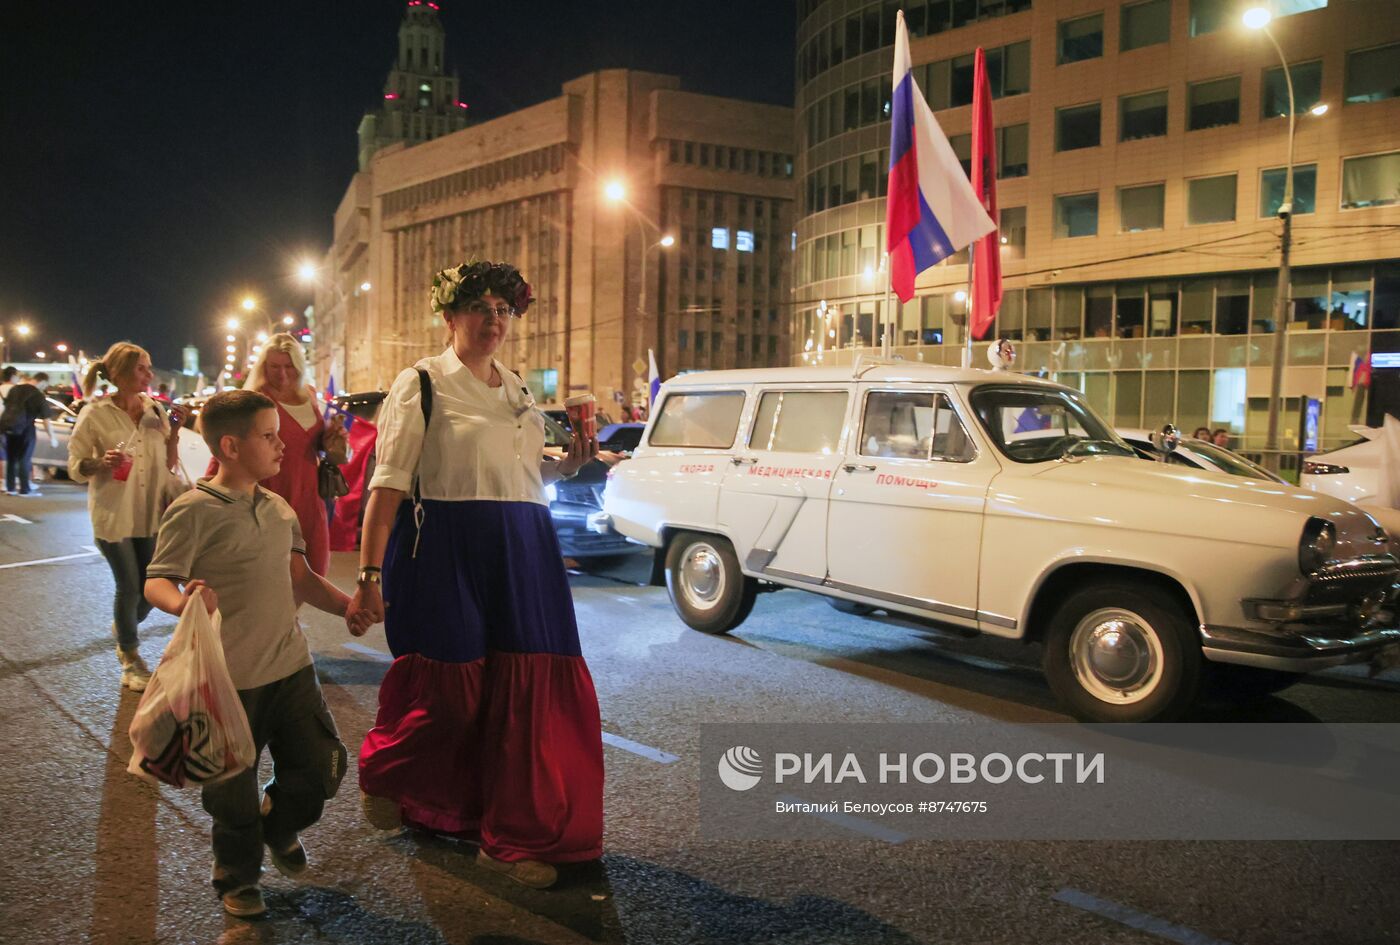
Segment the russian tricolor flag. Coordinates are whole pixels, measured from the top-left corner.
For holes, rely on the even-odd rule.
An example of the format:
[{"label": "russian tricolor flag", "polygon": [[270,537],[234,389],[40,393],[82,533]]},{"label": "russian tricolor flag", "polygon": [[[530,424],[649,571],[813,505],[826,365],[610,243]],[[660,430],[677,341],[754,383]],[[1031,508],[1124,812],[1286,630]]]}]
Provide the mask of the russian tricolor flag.
[{"label": "russian tricolor flag", "polygon": [[661,384],[661,380],[653,349],[648,349],[648,408],[654,407]]},{"label": "russian tricolor flag", "polygon": [[898,16],[894,58],[890,160],[886,226],[892,289],[904,303],[914,297],[915,276],[997,228],[973,189],[954,152],[912,76],[907,30],[901,10]]}]

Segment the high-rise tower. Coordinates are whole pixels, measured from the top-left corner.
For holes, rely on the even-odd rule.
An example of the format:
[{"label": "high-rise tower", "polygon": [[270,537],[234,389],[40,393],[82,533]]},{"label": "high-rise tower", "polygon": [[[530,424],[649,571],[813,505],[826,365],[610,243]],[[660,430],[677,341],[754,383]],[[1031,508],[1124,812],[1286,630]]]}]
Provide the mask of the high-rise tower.
[{"label": "high-rise tower", "polygon": [[398,141],[412,146],[464,128],[467,123],[467,105],[460,100],[459,78],[444,71],[445,32],[438,16],[440,6],[430,0],[408,0],[399,35],[397,60],[384,85],[382,104],[364,116],[359,127],[359,168],[366,169],[375,152]]}]

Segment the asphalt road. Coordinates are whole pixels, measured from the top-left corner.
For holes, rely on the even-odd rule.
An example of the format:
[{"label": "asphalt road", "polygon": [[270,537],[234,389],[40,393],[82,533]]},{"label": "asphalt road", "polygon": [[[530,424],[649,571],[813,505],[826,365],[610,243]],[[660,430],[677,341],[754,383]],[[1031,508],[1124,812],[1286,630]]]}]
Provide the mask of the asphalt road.
[{"label": "asphalt road", "polygon": [[[112,582],[104,561],[92,551],[83,492],[71,485],[46,485],[44,499],[0,498],[0,925],[0,943],[172,942],[542,943],[1162,943],[1376,943],[1400,941],[1394,877],[1400,874],[1400,844],[1376,842],[881,842],[856,833],[833,841],[724,842],[704,837],[697,826],[700,722],[1064,720],[1036,671],[1036,651],[1000,641],[961,640],[895,621],[839,615],[818,598],[792,590],[760,597],[752,618],[728,639],[690,632],[675,617],[663,589],[638,586],[646,571],[640,558],[606,574],[572,577],[584,652],[596,681],[607,739],[606,852],[601,862],[568,869],[556,891],[530,892],[474,867],[471,845],[415,833],[379,834],[361,821],[352,777],[306,838],[314,869],[302,884],[271,874],[265,884],[271,914],[255,924],[225,917],[209,887],[208,822],[193,790],[156,789],[125,773],[135,695],[121,692],[108,628]],[[381,628],[353,641],[337,621],[312,610],[303,617],[330,706],[352,755],[374,717],[377,685],[389,662]],[[1400,683],[1318,677],[1244,709],[1208,705],[1199,718],[1286,721],[1400,721]],[[174,621],[156,613],[142,627],[142,652],[154,666]],[[331,578],[348,587],[354,559],[336,555]]]}]

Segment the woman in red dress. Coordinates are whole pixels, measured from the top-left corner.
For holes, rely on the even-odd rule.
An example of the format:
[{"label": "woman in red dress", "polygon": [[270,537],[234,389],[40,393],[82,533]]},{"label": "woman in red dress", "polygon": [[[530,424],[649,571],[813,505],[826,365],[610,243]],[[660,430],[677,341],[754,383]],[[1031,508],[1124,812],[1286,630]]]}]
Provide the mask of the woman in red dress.
[{"label": "woman in red dress", "polygon": [[280,420],[279,435],[286,448],[279,473],[260,484],[286,499],[296,513],[307,547],[307,559],[312,570],[321,576],[326,573],[329,557],[329,535],[325,504],[318,491],[318,465],[323,451],[331,462],[339,464],[347,460],[348,439],[340,417],[335,417],[327,425],[318,405],[314,390],[303,384],[305,361],[300,343],[291,334],[277,333],[266,342],[248,377],[245,389],[258,391],[270,397],[277,405]]}]

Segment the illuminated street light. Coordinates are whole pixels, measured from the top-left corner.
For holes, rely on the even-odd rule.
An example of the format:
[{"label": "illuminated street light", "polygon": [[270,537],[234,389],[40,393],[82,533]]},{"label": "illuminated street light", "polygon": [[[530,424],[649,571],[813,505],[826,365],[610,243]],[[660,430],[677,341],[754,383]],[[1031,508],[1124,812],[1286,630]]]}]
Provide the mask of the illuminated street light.
[{"label": "illuminated street light", "polygon": [[36,359],[42,360],[47,358],[47,351],[37,351],[35,354]]},{"label": "illuminated street light", "polygon": [[236,341],[236,336],[231,334],[226,335],[226,342],[232,342]]},{"label": "illuminated street light", "polygon": [[251,297],[245,297],[241,303],[241,307],[246,311],[253,311],[256,306],[256,301]]},{"label": "illuminated street light", "polygon": [[359,288],[363,292],[367,292],[371,290],[372,286],[370,282],[366,281],[361,284]]},{"label": "illuminated street light", "polygon": [[1329,108],[1329,106],[1325,103],[1320,103],[1310,108],[1310,113],[1315,116],[1320,117],[1326,114]]},{"label": "illuminated street light", "polygon": [[266,331],[261,331],[255,336],[258,343],[263,343],[267,341],[269,336]]},{"label": "illuminated street light", "polygon": [[32,332],[31,328],[28,324],[22,323],[17,325],[15,329],[18,335],[23,338],[27,338]]},{"label": "illuminated street light", "polygon": [[604,187],[604,195],[609,201],[616,202],[620,202],[626,198],[626,189],[624,184],[619,180],[614,179],[606,183]]},{"label": "illuminated street light", "polygon": [[318,267],[313,263],[309,261],[304,261],[297,267],[297,276],[300,281],[305,284],[314,283],[317,277],[318,271]]},{"label": "illuminated street light", "polygon": [[226,352],[231,353],[236,352],[236,346],[232,344],[226,345]]},{"label": "illuminated street light", "polygon": [[69,350],[67,345],[63,343],[58,343],[60,344],[55,345],[55,349],[60,353],[65,353]]},{"label": "illuminated street light", "polygon": [[238,319],[233,317],[226,319],[225,326],[230,331],[236,330],[240,328],[240,323]]},{"label": "illuminated street light", "polygon": [[295,320],[292,315],[289,314],[284,316],[282,320],[282,324],[289,327],[293,325]]},{"label": "illuminated street light", "polygon": [[1261,7],[1254,7],[1245,11],[1243,15],[1243,21],[1245,26],[1251,29],[1261,29],[1267,26],[1272,18],[1272,14],[1268,9]]},{"label": "illuminated street light", "polygon": [[661,237],[659,245],[666,248],[670,248],[675,244],[675,240],[674,236],[668,234]]}]

